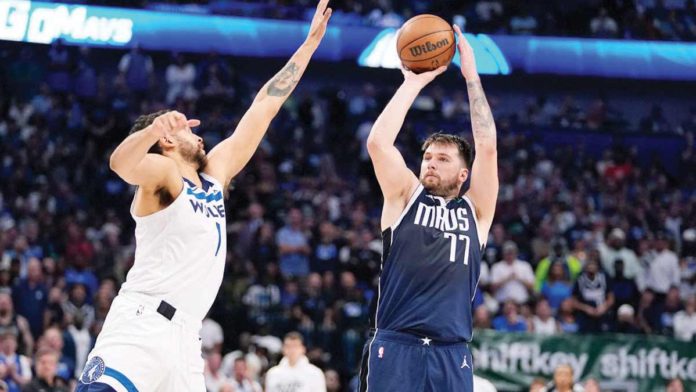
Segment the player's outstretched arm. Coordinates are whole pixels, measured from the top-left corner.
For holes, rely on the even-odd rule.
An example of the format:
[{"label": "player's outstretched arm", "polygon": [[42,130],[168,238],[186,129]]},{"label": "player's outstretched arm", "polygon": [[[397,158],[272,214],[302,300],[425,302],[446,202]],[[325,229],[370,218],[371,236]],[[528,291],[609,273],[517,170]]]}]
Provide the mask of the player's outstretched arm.
[{"label": "player's outstretched arm", "polygon": [[170,142],[171,135],[180,131],[187,130],[200,124],[199,120],[188,120],[182,113],[171,111],[157,117],[150,126],[133,133],[117,146],[110,158],[110,168],[125,181],[131,184],[153,189],[164,186],[172,191],[168,185],[176,186],[181,184],[181,180],[176,168],[176,163],[170,158],[157,154],[148,154],[148,150],[156,143],[161,140],[165,144]]},{"label": "player's outstretched arm", "polygon": [[236,174],[240,172],[252,157],[265,134],[272,120],[296,86],[304,72],[313,54],[318,47],[326,31],[328,22],[332,12],[331,8],[327,8],[329,0],[320,0],[313,18],[308,35],[305,41],[289,60],[285,67],[263,86],[256,96],[251,106],[243,116],[232,135],[213,148],[208,155],[208,164],[205,172],[215,178],[226,186]]},{"label": "player's outstretched arm", "polygon": [[422,89],[438,75],[445,71],[447,67],[443,66],[433,71],[418,74],[402,69],[404,76],[404,81],[375,122],[367,139],[367,149],[373,164],[376,176],[385,200],[382,215],[382,229],[385,229],[393,224],[402,212],[409,198],[418,185],[419,181],[412,171],[408,168],[401,154],[394,144],[409,109]]},{"label": "player's outstretched arm", "polygon": [[458,48],[460,53],[461,71],[466,80],[469,99],[472,127],[476,156],[472,166],[470,187],[467,194],[474,203],[479,224],[479,236],[484,241],[492,223],[496,205],[499,187],[497,157],[497,143],[496,128],[492,113],[488,103],[477,71],[472,48],[466,40],[458,26],[453,25],[458,37]]}]

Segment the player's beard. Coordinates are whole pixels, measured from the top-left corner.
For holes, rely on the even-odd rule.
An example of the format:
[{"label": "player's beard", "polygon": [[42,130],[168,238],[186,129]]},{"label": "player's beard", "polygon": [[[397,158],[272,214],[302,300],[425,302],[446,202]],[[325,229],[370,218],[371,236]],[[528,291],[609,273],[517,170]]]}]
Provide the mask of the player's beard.
[{"label": "player's beard", "polygon": [[198,146],[194,144],[186,143],[185,147],[181,149],[180,153],[183,158],[189,162],[197,165],[197,171],[203,171],[207,165],[207,157],[204,150]]},{"label": "player's beard", "polygon": [[435,196],[445,197],[443,198],[455,197],[458,195],[459,189],[458,178],[454,177],[448,180],[444,180],[440,177],[426,176],[422,176],[420,181],[424,188],[431,194]]}]

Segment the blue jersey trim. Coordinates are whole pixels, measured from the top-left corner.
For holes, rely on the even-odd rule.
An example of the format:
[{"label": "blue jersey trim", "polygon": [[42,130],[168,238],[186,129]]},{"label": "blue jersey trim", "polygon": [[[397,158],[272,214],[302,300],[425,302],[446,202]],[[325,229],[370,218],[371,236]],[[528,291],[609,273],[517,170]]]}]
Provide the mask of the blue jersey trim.
[{"label": "blue jersey trim", "polygon": [[220,249],[221,243],[221,227],[219,222],[216,222],[216,225],[218,237],[218,241],[217,248],[215,254],[215,256],[217,256]]},{"label": "blue jersey trim", "polygon": [[128,392],[138,392],[138,390],[132,382],[122,373],[112,368],[106,367],[104,375],[111,377],[115,379],[125,387]]}]

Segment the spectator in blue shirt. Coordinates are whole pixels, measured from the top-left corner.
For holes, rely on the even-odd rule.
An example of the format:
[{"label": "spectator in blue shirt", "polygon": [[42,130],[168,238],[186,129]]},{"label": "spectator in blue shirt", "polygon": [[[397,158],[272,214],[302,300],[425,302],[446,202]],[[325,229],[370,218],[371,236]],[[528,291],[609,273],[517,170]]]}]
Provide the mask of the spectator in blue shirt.
[{"label": "spectator in blue shirt", "polygon": [[526,332],[528,328],[527,322],[519,315],[518,306],[512,299],[505,302],[503,309],[503,314],[493,319],[493,328],[498,331],[505,332]]},{"label": "spectator in blue shirt", "polygon": [[43,317],[47,304],[48,290],[44,282],[41,262],[36,258],[33,257],[29,259],[27,267],[27,276],[19,280],[12,290],[13,301],[15,306],[16,312],[26,318],[28,322],[33,336],[40,336],[43,331]]},{"label": "spectator in blue shirt", "polygon": [[550,268],[549,275],[547,281],[543,283],[541,290],[542,295],[547,299],[554,313],[555,314],[563,301],[566,299],[571,297],[573,288],[568,279],[568,272],[563,262],[554,262]]},{"label": "spectator in blue shirt", "polygon": [[286,277],[290,276],[303,277],[309,273],[309,260],[308,256],[311,252],[306,235],[303,231],[303,217],[301,211],[296,208],[292,208],[288,214],[288,224],[278,231],[276,240],[280,256],[280,268],[282,275]]}]

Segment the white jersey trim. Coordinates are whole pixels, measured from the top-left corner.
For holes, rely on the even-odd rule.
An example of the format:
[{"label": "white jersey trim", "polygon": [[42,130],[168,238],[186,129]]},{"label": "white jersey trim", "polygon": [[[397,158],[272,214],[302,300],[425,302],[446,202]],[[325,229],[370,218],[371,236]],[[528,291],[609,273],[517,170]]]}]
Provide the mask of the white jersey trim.
[{"label": "white jersey trim", "polygon": [[487,238],[481,238],[480,226],[477,217],[476,210],[473,203],[470,198],[466,195],[465,194],[462,198],[467,202],[472,212],[475,225],[476,225],[477,235],[479,241],[480,249],[484,249],[486,246]]},{"label": "white jersey trim", "polygon": [[214,177],[210,175],[203,172],[200,172],[199,175],[200,176],[210,182],[213,183],[213,186],[219,186],[223,192],[224,190],[224,188],[222,184]]},{"label": "white jersey trim", "polygon": [[420,183],[411,196],[407,204],[396,222],[390,227],[392,231],[392,238],[394,232],[402,221],[422,191],[424,186]]},{"label": "white jersey trim", "polygon": [[[162,209],[147,215],[141,216],[137,216],[134,211],[136,195],[135,193],[131,204],[130,209],[130,213],[134,220],[140,220],[157,217],[162,215],[166,215],[166,214],[177,201],[184,196],[186,185],[186,183],[182,177],[182,188],[177,196],[169,205]],[[136,194],[137,192],[139,187],[136,187]]]}]

